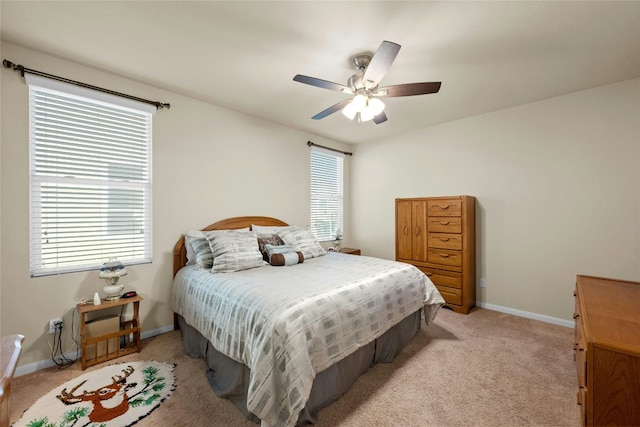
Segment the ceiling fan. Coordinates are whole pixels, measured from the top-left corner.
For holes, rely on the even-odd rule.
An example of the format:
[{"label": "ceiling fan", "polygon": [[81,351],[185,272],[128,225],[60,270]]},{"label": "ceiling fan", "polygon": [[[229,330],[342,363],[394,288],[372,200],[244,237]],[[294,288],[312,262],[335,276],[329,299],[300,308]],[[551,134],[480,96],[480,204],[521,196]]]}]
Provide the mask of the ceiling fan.
[{"label": "ceiling fan", "polygon": [[384,104],[378,97],[398,97],[437,93],[441,86],[441,82],[427,82],[402,84],[383,87],[377,87],[392,64],[400,49],[401,45],[388,41],[383,41],[373,56],[366,54],[355,56],[352,60],[358,72],[349,78],[347,85],[340,84],[316,78],[298,74],[292,80],[309,85],[353,95],[353,98],[346,99],[328,108],[313,116],[312,119],[319,120],[341,109],[345,116],[352,120],[356,118],[359,123],[371,120],[377,124],[385,122],[387,117],[384,111]]}]

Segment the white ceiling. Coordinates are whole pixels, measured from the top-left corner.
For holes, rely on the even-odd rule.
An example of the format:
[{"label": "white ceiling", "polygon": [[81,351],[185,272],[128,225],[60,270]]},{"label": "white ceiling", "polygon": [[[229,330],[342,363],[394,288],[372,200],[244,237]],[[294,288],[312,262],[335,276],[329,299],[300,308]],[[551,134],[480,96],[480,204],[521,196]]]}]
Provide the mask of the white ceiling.
[{"label": "white ceiling", "polygon": [[[1,35],[2,39],[284,125],[340,141],[358,143],[602,85],[640,77],[640,1],[576,2],[388,2],[366,1],[344,2],[286,2],[84,1],[1,1]],[[380,86],[425,81],[442,81],[439,94],[384,99],[389,120],[382,124],[349,122],[340,112],[315,122],[310,117],[343,99],[347,95],[294,82],[293,76],[299,73],[344,84],[355,71],[349,60],[358,53],[375,51],[383,39],[403,45],[393,65]]]}]

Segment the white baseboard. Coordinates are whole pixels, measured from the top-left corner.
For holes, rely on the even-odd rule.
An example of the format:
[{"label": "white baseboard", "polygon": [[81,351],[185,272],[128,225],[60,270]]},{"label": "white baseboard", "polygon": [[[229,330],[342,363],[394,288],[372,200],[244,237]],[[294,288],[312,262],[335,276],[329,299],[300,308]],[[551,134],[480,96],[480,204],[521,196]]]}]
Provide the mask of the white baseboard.
[{"label": "white baseboard", "polygon": [[[20,366],[16,368],[15,377],[17,377],[50,367],[55,366],[55,363],[51,359],[47,359],[36,362]],[[173,330],[173,324],[150,331],[143,331],[141,334],[141,339],[145,339],[165,333],[169,332]],[[77,356],[75,350],[63,354],[68,360],[74,360]],[[80,354],[78,350],[78,355]]]},{"label": "white baseboard", "polygon": [[567,320],[553,317],[530,312],[524,311],[502,306],[486,303],[478,302],[475,304],[479,307],[487,309],[517,316],[531,319],[562,326],[570,328],[574,328],[574,321]]}]

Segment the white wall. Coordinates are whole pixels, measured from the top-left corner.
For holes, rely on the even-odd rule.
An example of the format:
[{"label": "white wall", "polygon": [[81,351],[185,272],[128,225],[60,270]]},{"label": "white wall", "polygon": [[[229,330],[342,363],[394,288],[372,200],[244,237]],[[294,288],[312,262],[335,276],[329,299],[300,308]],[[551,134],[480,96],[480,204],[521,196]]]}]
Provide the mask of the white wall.
[{"label": "white wall", "polygon": [[573,312],[573,291],[576,274],[587,274],[640,281],[640,78],[428,128],[380,141],[357,145],[352,171],[353,238],[364,254],[393,259],[395,255],[394,198],[403,197],[436,196],[467,194],[477,196],[477,278],[486,277],[487,289],[477,289],[479,302],[570,320]]},{"label": "white wall", "polygon": [[[187,229],[200,228],[227,217],[250,215],[274,216],[292,224],[308,225],[309,221],[309,150],[307,140],[347,151],[348,145],[318,137],[86,67],[7,43],[2,43],[2,57],[31,68],[146,98],[171,103],[171,109],[158,111],[153,118],[153,263],[127,267],[128,275],[123,279],[127,289],[134,289],[142,296],[141,313],[143,335],[171,327],[173,322],[170,294],[172,275],[172,252],[175,242]],[[46,333],[49,319],[63,317],[66,327],[64,351],[74,349],[70,337],[72,319],[77,327],[76,304],[82,297],[91,297],[96,290],[102,294],[103,282],[95,271],[30,279],[29,264],[28,88],[18,73],[3,68],[0,72],[2,100],[1,139],[1,273],[0,280],[1,334],[22,333],[27,337],[19,365],[38,363],[49,359],[51,335]],[[345,184],[349,188],[349,157],[345,163]]]}]

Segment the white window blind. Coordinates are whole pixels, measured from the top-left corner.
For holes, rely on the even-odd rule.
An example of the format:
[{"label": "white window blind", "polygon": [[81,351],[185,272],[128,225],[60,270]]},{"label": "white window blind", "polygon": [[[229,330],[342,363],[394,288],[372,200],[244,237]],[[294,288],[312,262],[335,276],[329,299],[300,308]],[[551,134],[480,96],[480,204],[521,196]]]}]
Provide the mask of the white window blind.
[{"label": "white window blind", "polygon": [[337,227],[343,229],[343,167],[344,155],[317,147],[312,145],[311,150],[311,230],[319,241],[334,240]]},{"label": "white window blind", "polygon": [[146,105],[139,109],[131,107],[131,101],[125,100],[121,103],[106,102],[103,94],[83,89],[80,96],[76,87],[65,91],[65,85],[45,78],[27,78],[30,90],[30,243],[31,276],[39,276],[85,270],[97,269],[110,258],[116,258],[126,264],[152,262],[151,207],[151,155],[152,117]]}]

